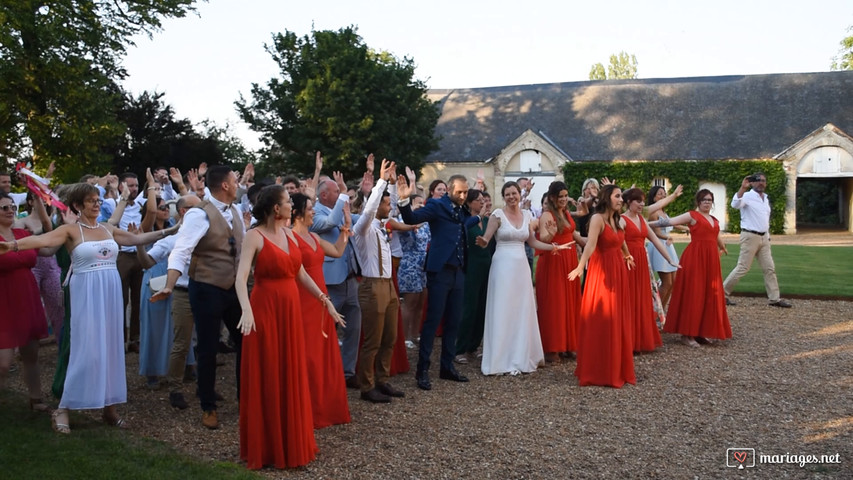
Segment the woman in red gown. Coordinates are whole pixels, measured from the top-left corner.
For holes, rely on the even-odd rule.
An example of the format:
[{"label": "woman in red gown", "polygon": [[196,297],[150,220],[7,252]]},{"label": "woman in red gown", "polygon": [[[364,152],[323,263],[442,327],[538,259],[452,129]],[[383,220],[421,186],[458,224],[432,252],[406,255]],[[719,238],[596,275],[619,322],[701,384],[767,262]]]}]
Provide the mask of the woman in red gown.
[{"label": "woman in red gown", "polygon": [[579,339],[575,374],[578,378],[580,386],[594,385],[620,387],[626,383],[636,384],[632,352],[633,340],[632,326],[623,306],[622,296],[631,287],[628,281],[628,270],[634,267],[634,261],[628,251],[624,241],[624,222],[619,213],[623,203],[620,188],[611,184],[603,186],[599,193],[598,202],[589,224],[587,244],[578,265],[569,275],[569,280],[575,280],[583,273],[584,267],[589,262],[580,313]]},{"label": "woman in red gown", "polygon": [[[639,188],[632,188],[623,192],[623,201],[628,208],[622,216],[625,221],[625,240],[630,254],[634,259],[636,266],[628,272],[628,281],[631,286],[623,295],[625,313],[630,317],[633,330],[633,352],[650,352],[663,345],[655,319],[656,315],[653,303],[648,258],[644,240],[648,238],[669,264],[675,266],[666,249],[643,218],[645,193]],[[664,200],[648,207],[647,212],[655,212],[670,202]],[[675,190],[680,195],[680,186]],[[670,198],[674,199],[678,195],[673,194]]]},{"label": "woman in red gown", "polygon": [[[541,252],[536,269],[536,292],[538,321],[545,359],[548,363],[556,363],[560,361],[560,353],[576,351],[581,299],[580,283],[568,281],[568,274],[578,266],[578,255],[575,247],[553,252]],[[569,197],[566,185],[559,180],[550,184],[539,222],[538,234],[540,241],[547,243],[566,244],[574,241],[583,246],[583,241],[568,210]]]},{"label": "woman in red gown", "polygon": [[681,261],[682,270],[676,277],[664,331],[670,333],[678,333],[682,335],[682,342],[692,347],[697,347],[701,344],[713,343],[707,339],[730,339],[732,334],[725,304],[725,295],[721,273],[720,254],[728,254],[721,236],[718,220],[710,214],[714,200],[713,193],[706,189],[701,189],[695,196],[697,209],[667,220],[664,219],[649,225],[665,227],[671,225],[688,225],[690,229],[691,241],[682,254]]},{"label": "woman in red gown", "polygon": [[[252,213],[259,223],[244,238],[237,276],[236,289],[243,313],[238,326],[243,334],[240,395],[240,454],[249,469],[259,469],[266,465],[282,468],[302,466],[313,460],[318,450],[314,439],[313,418],[306,362],[305,341],[300,311],[306,306],[301,305],[297,281],[312,293],[313,301],[324,305],[333,320],[343,323],[331,301],[304,270],[297,240],[285,226],[291,215],[290,198],[283,186],[273,185],[262,188]],[[247,289],[247,279],[253,264],[255,282],[250,301]]]},{"label": "woman in red gown", "polygon": [[[308,378],[313,410],[314,428],[318,429],[337,424],[349,423],[351,420],[347,397],[345,380],[335,324],[309,289],[300,284],[299,291],[305,341]],[[305,270],[319,288],[326,294],[325,281],[322,268],[325,256],[339,258],[344,252],[351,223],[348,204],[344,208],[345,224],[335,245],[308,231],[313,221],[314,213],[312,201],[305,195],[297,193],[292,196],[292,230],[297,239]]]}]

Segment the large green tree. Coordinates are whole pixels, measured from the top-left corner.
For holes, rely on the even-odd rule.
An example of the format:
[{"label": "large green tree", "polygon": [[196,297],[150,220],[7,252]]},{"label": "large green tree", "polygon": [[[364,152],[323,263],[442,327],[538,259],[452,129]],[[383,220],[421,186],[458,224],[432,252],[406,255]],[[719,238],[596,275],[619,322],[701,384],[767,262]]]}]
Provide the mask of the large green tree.
[{"label": "large green tree", "polygon": [[224,164],[242,168],[246,163],[254,161],[254,157],[231,132],[228,126],[222,128],[207,120],[197,127],[188,119],[177,118],[173,108],[163,100],[164,94],[144,91],[137,96],[126,94],[118,115],[119,121],[128,127],[112,153],[114,159],[110,169],[116,172],[132,171],[143,177],[146,168],[160,166],[177,168],[184,173],[190,168],[195,168],[204,161],[210,165]]},{"label": "large green tree", "polygon": [[[833,60],[831,68],[833,70],[853,70],[853,35],[850,35],[842,39],[840,43],[841,47],[837,56]],[[853,32],[853,26],[847,28],[848,33]]]},{"label": "large green tree", "polygon": [[411,58],[398,59],[390,53],[373,51],[363,41],[353,26],[334,31],[314,31],[302,38],[289,31],[273,35],[273,43],[265,46],[278,66],[282,75],[268,81],[265,86],[252,84],[251,102],[242,97],[235,103],[239,113],[252,129],[261,133],[267,165],[281,172],[308,174],[314,170],[314,151],[322,150],[328,169],[341,170],[349,178],[360,177],[364,170],[363,160],[370,153],[419,170],[427,154],[438,147],[434,131],[439,113],[435,104],[426,98],[427,89],[424,83],[414,78],[415,64]]},{"label": "large green tree", "polygon": [[56,160],[58,177],[65,181],[75,180],[84,171],[101,171],[109,165],[108,149],[125,130],[116,117],[121,104],[121,93],[114,83],[126,75],[120,62],[135,34],[151,34],[161,28],[161,18],[183,16],[192,9],[193,0],[11,0],[0,2],[0,140],[0,154],[8,160],[26,156],[31,157],[38,170]]},{"label": "large green tree", "polygon": [[597,63],[592,66],[589,76],[589,80],[624,79],[632,79],[637,78],[637,60],[635,55],[630,55],[623,51],[618,54],[614,54],[610,56],[610,61],[605,73],[605,68],[603,64]]}]

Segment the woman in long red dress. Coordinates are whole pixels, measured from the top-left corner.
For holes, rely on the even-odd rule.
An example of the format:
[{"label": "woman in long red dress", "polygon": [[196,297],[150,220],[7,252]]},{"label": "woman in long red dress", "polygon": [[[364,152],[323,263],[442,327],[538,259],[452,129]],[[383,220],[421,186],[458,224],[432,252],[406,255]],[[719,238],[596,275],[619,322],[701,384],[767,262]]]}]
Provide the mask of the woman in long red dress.
[{"label": "woman in long red dress", "polygon": [[[238,326],[243,333],[240,400],[240,454],[249,469],[259,469],[266,465],[282,468],[305,465],[314,459],[318,450],[314,437],[313,418],[306,362],[305,341],[301,316],[301,306],[297,280],[315,296],[311,301],[322,303],[335,321],[342,322],[331,301],[304,270],[300,251],[294,236],[285,226],[291,215],[290,198],[283,186],[273,185],[262,188],[252,213],[258,221],[257,226],[248,232],[244,239],[237,275],[236,289],[243,313]],[[247,289],[247,279],[253,264],[255,282],[250,301]]]},{"label": "woman in long red dress", "polygon": [[[650,352],[663,345],[655,318],[656,314],[653,306],[648,257],[644,242],[647,238],[669,264],[677,267],[663,244],[649,227],[643,216],[645,194],[640,188],[632,188],[623,192],[623,201],[627,206],[627,210],[622,216],[625,220],[625,240],[630,254],[634,259],[636,266],[628,272],[628,281],[632,288],[623,293],[626,315],[630,316],[633,329],[633,352]],[[647,212],[653,212],[658,210],[670,202],[661,201],[648,207]],[[680,186],[675,190],[680,195]],[[678,195],[674,194],[669,198],[673,199]]]},{"label": "woman in long red dress", "polygon": [[706,189],[701,189],[695,196],[697,209],[667,220],[663,219],[649,225],[665,227],[671,225],[688,225],[690,229],[691,241],[682,254],[681,263],[682,269],[676,277],[664,331],[670,333],[678,333],[682,335],[682,342],[692,347],[698,347],[700,343],[704,344],[711,343],[708,339],[730,339],[732,334],[725,304],[725,295],[721,273],[720,254],[728,254],[720,233],[719,221],[710,214],[714,201],[713,193]]},{"label": "woman in long red dress", "polygon": [[[536,269],[536,292],[538,321],[545,359],[548,363],[556,363],[560,361],[560,353],[576,352],[581,299],[581,291],[579,282],[568,281],[568,274],[578,266],[578,255],[575,247],[540,255]],[[538,232],[540,241],[547,243],[565,244],[573,241],[583,246],[584,240],[577,231],[573,220],[568,210],[569,197],[566,185],[559,180],[550,184],[539,222]]]},{"label": "woman in long red dress", "polygon": [[[314,428],[318,429],[333,425],[347,423],[351,421],[342,362],[335,324],[309,289],[300,284],[299,288],[301,309],[305,339],[307,367],[314,423]],[[302,256],[303,267],[308,274],[323,293],[327,293],[322,269],[325,256],[339,258],[344,252],[351,223],[348,206],[344,206],[345,224],[336,243],[332,244],[309,231],[309,227],[313,222],[314,211],[312,201],[304,194],[293,194],[292,231],[296,236]]]},{"label": "woman in long red dress", "polygon": [[634,267],[634,261],[624,242],[624,221],[619,215],[623,202],[620,188],[612,184],[603,186],[599,193],[598,202],[589,224],[587,244],[578,265],[569,275],[569,280],[575,280],[583,273],[584,267],[589,262],[581,306],[576,374],[581,386],[596,385],[619,388],[626,383],[636,384],[632,352],[633,340],[632,326],[625,312],[621,296],[631,287],[628,281],[628,270]]}]

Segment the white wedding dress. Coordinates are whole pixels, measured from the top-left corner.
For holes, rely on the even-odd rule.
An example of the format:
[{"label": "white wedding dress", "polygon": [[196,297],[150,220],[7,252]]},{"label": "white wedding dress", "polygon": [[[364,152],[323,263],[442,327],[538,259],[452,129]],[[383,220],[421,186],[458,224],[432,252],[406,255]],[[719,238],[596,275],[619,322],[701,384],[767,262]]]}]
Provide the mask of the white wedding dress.
[{"label": "white wedding dress", "polygon": [[489,275],[485,319],[483,351],[481,370],[486,375],[510,373],[514,375],[523,372],[533,372],[544,359],[530,269],[524,249],[529,233],[530,211],[523,210],[523,222],[520,228],[515,228],[499,208],[491,215],[500,219],[500,225],[496,233],[496,250],[493,256]]}]

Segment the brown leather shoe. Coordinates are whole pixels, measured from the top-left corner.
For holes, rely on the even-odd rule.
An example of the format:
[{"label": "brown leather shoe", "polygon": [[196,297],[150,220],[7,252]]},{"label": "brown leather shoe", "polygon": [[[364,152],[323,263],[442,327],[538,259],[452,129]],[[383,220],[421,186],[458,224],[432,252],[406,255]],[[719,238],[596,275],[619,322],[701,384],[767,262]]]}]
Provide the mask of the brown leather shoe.
[{"label": "brown leather shoe", "polygon": [[402,391],[393,387],[390,383],[380,383],[376,385],[376,389],[383,394],[392,397],[396,397],[400,398],[405,397],[405,393]]},{"label": "brown leather shoe", "polygon": [[209,411],[204,411],[203,413],[202,422],[203,426],[211,430],[219,428],[219,424],[216,410],[211,410]]},{"label": "brown leather shoe", "polygon": [[358,389],[360,388],[358,380],[355,375],[350,377],[346,378],[346,387],[350,389]]},{"label": "brown leather shoe", "polygon": [[382,393],[376,388],[373,389],[365,392],[361,392],[361,399],[366,400],[373,403],[391,403],[391,397]]}]

